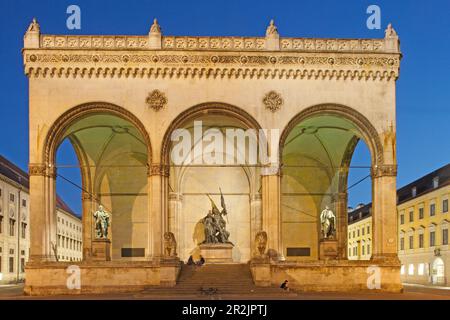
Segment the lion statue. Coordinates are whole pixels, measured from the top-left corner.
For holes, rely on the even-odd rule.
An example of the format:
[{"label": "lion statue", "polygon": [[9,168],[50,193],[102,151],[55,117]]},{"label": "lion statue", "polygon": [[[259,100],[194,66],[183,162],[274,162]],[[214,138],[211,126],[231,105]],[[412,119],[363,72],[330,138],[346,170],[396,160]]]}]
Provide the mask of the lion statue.
[{"label": "lion statue", "polygon": [[259,231],[256,235],[255,240],[257,249],[260,256],[263,256],[265,253],[267,245],[267,238],[268,240],[267,233],[264,231]]},{"label": "lion statue", "polygon": [[176,257],[177,255],[176,249],[177,245],[174,234],[171,232],[165,232],[164,237],[164,247],[165,255],[169,257]]}]

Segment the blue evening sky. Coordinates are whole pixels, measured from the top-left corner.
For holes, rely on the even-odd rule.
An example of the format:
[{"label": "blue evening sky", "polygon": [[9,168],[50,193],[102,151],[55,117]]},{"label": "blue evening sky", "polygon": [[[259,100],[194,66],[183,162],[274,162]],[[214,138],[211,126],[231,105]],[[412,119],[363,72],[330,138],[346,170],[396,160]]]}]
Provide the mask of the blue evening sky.
[{"label": "blue evening sky", "polygon": [[[154,17],[157,17],[166,35],[216,35],[263,36],[269,20],[273,17],[281,35],[291,37],[323,37],[382,38],[387,24],[391,22],[401,38],[401,48],[404,55],[401,65],[400,78],[397,83],[397,149],[399,169],[398,186],[404,185],[419,177],[448,163],[450,159],[449,137],[450,65],[450,0],[416,1],[371,1],[359,0],[335,1],[329,0],[265,1],[259,0],[193,1],[142,1],[134,0],[112,1],[51,0],[30,1],[0,1],[0,41],[2,45],[0,53],[2,71],[0,75],[0,112],[1,126],[0,153],[27,171],[28,160],[28,107],[27,80],[23,73],[21,50],[23,43],[23,34],[34,16],[39,20],[42,33],[81,34],[146,34]],[[80,5],[82,14],[82,28],[79,32],[66,29],[66,8],[72,4]],[[373,3],[381,7],[382,21],[382,30],[369,30],[366,26],[366,8]],[[58,181],[58,190],[72,207],[79,212],[81,202],[76,188],[62,181]],[[349,205],[370,201],[370,178],[353,189],[350,195]],[[369,165],[367,149],[359,147],[352,165]],[[58,157],[60,163],[75,163],[74,154],[64,145]],[[349,185],[368,174],[368,170],[352,170]],[[79,175],[74,168],[58,171],[79,183]]]}]

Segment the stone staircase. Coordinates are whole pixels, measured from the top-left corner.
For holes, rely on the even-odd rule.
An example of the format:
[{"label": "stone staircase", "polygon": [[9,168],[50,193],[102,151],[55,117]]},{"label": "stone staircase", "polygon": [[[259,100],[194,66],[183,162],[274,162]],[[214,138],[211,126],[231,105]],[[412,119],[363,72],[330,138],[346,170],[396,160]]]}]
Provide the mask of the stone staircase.
[{"label": "stone staircase", "polygon": [[293,292],[287,292],[277,287],[257,287],[253,282],[251,272],[248,264],[207,264],[200,267],[194,266],[183,265],[180,274],[177,285],[169,288],[149,287],[140,293],[139,297],[148,298],[158,298],[162,299],[169,298],[175,298],[186,299],[190,298],[211,299],[223,297],[241,298],[248,299],[258,299],[267,298],[282,299],[288,296],[297,295]]}]

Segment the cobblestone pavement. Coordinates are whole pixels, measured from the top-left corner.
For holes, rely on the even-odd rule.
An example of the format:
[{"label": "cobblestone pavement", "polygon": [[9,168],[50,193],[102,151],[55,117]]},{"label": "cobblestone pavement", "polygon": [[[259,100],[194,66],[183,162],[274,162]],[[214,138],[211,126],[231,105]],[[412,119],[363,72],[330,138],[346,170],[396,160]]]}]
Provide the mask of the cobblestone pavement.
[{"label": "cobblestone pavement", "polygon": [[0,300],[38,300],[55,299],[59,300],[74,299],[107,300],[111,299],[120,300],[128,300],[132,299],[143,300],[163,299],[172,300],[245,300],[337,300],[450,300],[450,288],[443,288],[427,286],[413,285],[405,285],[404,289],[404,293],[399,294],[379,293],[316,293],[304,293],[292,294],[292,292],[286,295],[281,292],[275,296],[261,296],[249,294],[244,296],[224,295],[218,294],[209,296],[201,295],[194,293],[188,296],[172,296],[168,295],[163,297],[142,292],[118,294],[94,295],[61,296],[41,297],[31,297],[23,295],[23,284],[19,285],[0,285]]}]

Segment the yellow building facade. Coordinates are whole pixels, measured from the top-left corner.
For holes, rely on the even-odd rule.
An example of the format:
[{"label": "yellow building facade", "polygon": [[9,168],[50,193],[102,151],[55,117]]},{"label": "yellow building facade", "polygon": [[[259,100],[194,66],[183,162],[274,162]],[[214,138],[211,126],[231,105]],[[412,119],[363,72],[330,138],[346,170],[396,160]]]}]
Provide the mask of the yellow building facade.
[{"label": "yellow building facade", "polygon": [[402,281],[408,283],[443,285],[449,285],[450,269],[450,255],[448,243],[448,229],[450,218],[448,206],[450,191],[450,164],[398,190],[399,257],[402,263],[401,272]]},{"label": "yellow building facade", "polygon": [[[448,233],[450,218],[448,205],[450,193],[450,164],[428,174],[401,188],[397,192],[397,204],[399,251],[398,255],[401,262],[401,280],[405,283],[448,286],[450,277],[450,258]],[[348,232],[348,256],[350,260],[369,260],[371,256],[372,234],[372,226],[371,203],[349,211]]]}]

